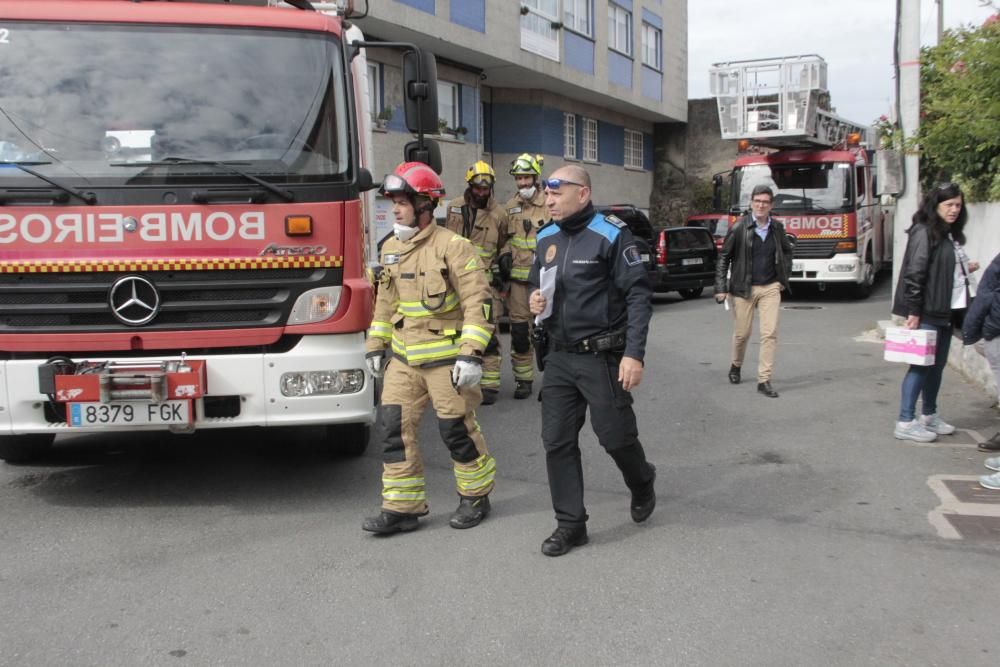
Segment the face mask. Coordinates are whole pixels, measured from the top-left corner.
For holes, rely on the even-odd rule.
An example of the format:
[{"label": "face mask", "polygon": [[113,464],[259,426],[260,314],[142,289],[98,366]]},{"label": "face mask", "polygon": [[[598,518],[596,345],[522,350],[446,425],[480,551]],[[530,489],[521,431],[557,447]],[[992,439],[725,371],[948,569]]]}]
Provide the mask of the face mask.
[{"label": "face mask", "polygon": [[415,235],[419,231],[417,227],[412,227],[404,225],[398,223],[394,223],[394,233],[397,239],[401,241],[407,241]]},{"label": "face mask", "polygon": [[518,190],[519,193],[524,199],[529,200],[533,197],[536,192],[536,186],[532,186],[527,188],[522,188]]}]

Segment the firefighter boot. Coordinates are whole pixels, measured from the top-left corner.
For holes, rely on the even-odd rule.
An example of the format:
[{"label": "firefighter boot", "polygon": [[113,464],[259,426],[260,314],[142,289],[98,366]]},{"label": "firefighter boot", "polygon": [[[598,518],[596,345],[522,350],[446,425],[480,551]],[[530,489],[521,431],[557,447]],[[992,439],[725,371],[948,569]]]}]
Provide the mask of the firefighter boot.
[{"label": "firefighter boot", "polygon": [[532,392],[532,381],[517,380],[514,395],[514,399],[525,399],[531,396]]},{"label": "firefighter boot", "polygon": [[460,502],[458,507],[452,515],[449,521],[450,526],[457,529],[464,529],[476,526],[489,514],[491,507],[487,496],[472,497],[460,495]]},{"label": "firefighter boot", "polygon": [[499,391],[494,389],[482,389],[482,398],[481,405],[491,405],[496,403],[498,397]]},{"label": "firefighter boot", "polygon": [[383,511],[378,516],[366,518],[363,523],[362,527],[364,531],[385,535],[393,534],[399,532],[410,532],[416,530],[419,526],[417,515],[409,514],[401,514]]}]

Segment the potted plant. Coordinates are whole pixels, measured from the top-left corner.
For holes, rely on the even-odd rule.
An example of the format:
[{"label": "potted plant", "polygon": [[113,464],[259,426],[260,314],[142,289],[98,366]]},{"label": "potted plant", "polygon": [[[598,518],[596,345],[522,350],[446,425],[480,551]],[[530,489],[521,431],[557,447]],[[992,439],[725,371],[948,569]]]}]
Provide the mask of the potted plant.
[{"label": "potted plant", "polygon": [[464,142],[465,140],[465,136],[468,132],[467,128],[463,126],[460,126],[456,128],[455,127],[454,132],[457,140]]},{"label": "potted plant", "polygon": [[443,118],[438,118],[438,134],[443,136],[448,129],[448,124],[447,120]]},{"label": "potted plant", "polygon": [[375,119],[376,127],[380,129],[385,129],[388,122],[393,118],[393,111],[391,107],[385,107],[376,115]]}]

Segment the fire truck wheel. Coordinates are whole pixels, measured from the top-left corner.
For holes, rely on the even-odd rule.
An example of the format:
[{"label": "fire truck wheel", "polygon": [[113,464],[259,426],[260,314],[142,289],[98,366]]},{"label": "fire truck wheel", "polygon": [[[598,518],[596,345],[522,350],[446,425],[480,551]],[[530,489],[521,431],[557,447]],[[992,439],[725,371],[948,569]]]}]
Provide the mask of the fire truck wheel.
[{"label": "fire truck wheel", "polygon": [[11,464],[26,463],[37,459],[44,455],[52,446],[55,437],[54,434],[26,434],[28,435],[0,436],[0,458]]},{"label": "fire truck wheel", "polygon": [[862,282],[853,286],[853,296],[858,299],[866,299],[871,294],[875,279],[875,271],[871,256],[871,249],[869,248],[867,252],[863,271]]},{"label": "fire truck wheel", "polygon": [[362,423],[331,425],[326,426],[326,444],[331,454],[336,457],[356,457],[362,455],[366,450],[369,442],[371,430],[370,425]]}]

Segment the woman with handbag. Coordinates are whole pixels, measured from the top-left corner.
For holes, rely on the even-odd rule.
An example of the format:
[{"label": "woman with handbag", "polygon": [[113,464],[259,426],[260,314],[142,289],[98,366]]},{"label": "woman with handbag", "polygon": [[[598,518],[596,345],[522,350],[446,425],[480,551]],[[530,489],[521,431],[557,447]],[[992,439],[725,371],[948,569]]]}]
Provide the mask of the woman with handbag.
[{"label": "woman with handbag", "polygon": [[[937,414],[937,398],[948,357],[954,322],[960,318],[970,300],[968,275],[978,268],[978,264],[969,261],[962,247],[966,241],[963,231],[968,216],[961,189],[953,183],[945,183],[926,194],[907,231],[908,239],[893,302],[892,313],[905,319],[905,328],[937,331],[937,340],[934,364],[929,366],[910,365],[902,383],[900,412],[894,431],[894,438],[919,442],[932,442],[940,435],[952,434],[956,429]],[[918,420],[916,414],[917,397],[922,398],[922,414]]]}]

